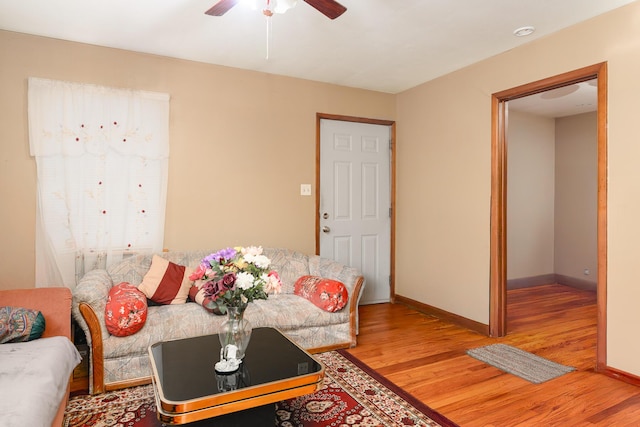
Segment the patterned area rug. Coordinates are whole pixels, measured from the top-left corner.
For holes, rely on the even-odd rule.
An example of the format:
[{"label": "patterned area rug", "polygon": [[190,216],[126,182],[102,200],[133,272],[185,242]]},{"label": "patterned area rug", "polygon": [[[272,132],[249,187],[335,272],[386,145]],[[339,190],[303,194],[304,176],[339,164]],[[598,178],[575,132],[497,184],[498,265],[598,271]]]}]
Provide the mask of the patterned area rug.
[{"label": "patterned area rug", "polygon": [[[377,374],[353,356],[343,351],[334,351],[316,355],[326,367],[324,384],[321,389],[312,394],[276,403],[276,419],[274,425],[281,427],[318,427],[322,426],[361,427],[432,426],[453,427],[457,425],[404,392]],[[157,420],[152,386],[148,385],[111,392],[96,396],[78,396],[71,398],[66,410],[64,427],[92,426],[97,427],[159,427],[163,425]]]}]

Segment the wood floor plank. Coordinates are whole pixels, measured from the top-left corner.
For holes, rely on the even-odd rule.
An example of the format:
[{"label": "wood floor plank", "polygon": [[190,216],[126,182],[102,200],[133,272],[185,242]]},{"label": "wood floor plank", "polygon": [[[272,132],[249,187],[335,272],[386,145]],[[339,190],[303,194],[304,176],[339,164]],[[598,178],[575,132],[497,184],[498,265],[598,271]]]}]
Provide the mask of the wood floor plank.
[{"label": "wood floor plank", "polygon": [[[640,388],[595,372],[597,309],[595,292],[580,290],[560,285],[547,285],[508,291],[508,333],[506,337],[494,339],[423,314],[401,305],[387,304],[360,306],[360,332],[358,346],[348,351],[379,373],[426,404],[464,427],[561,426],[640,426]],[[465,350],[495,343],[509,344],[565,365],[573,366],[578,370],[541,384],[533,384],[470,357]]]}]

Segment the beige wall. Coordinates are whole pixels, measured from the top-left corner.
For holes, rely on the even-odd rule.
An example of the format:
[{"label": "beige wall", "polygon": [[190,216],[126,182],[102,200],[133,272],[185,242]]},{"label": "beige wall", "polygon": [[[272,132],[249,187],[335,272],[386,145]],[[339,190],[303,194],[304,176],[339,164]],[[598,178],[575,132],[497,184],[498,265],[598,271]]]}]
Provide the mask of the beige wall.
[{"label": "beige wall", "polygon": [[509,110],[507,139],[508,149],[507,180],[507,279],[519,279],[550,274],[554,274],[554,252],[555,136],[555,119]]},{"label": "beige wall", "polygon": [[299,196],[301,183],[315,183],[316,112],[395,120],[395,96],[386,94],[235,69],[0,31],[0,197],[3,206],[0,215],[0,288],[32,287],[34,279],[34,234],[36,191],[36,172],[34,159],[29,156],[26,107],[27,78],[31,76],[110,86],[165,92],[171,94],[169,182],[164,246],[170,249],[216,249],[223,246],[255,244],[286,247],[310,253],[315,252],[315,198]]},{"label": "beige wall", "polygon": [[640,1],[627,6],[398,94],[398,203],[396,289],[399,294],[483,323],[488,323],[489,299],[491,94],[500,91],[604,61],[608,61],[608,187],[607,362],[609,366],[640,376],[640,340],[633,339],[640,324],[640,289],[637,268],[639,254],[636,243],[640,240],[640,148],[637,129],[640,103]]},{"label": "beige wall", "polygon": [[[557,274],[590,282],[597,283],[597,114],[594,112],[556,119],[555,155],[556,159],[555,174],[556,178],[555,195],[556,193],[554,272]],[[589,274],[584,273],[584,269],[589,270]]]},{"label": "beige wall", "polygon": [[[531,279],[555,274],[572,279],[584,286],[597,281],[597,116],[595,112],[554,119],[510,110],[508,118],[507,239],[507,279]],[[590,271],[588,275],[584,274],[585,269]]]}]

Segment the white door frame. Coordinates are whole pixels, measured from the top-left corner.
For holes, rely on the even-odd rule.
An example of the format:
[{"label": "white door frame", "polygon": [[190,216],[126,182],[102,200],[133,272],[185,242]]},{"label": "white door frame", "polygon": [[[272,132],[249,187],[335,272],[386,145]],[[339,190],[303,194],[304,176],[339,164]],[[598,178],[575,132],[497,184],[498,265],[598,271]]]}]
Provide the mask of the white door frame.
[{"label": "white door frame", "polygon": [[320,255],[320,226],[321,222],[320,213],[320,165],[321,120],[323,119],[389,126],[390,130],[391,145],[390,156],[390,195],[391,213],[390,236],[390,294],[389,298],[391,303],[395,303],[395,229],[396,207],[395,198],[396,194],[395,189],[396,163],[395,149],[396,147],[396,121],[365,118],[321,113],[316,113],[316,165],[315,200],[316,254]]}]

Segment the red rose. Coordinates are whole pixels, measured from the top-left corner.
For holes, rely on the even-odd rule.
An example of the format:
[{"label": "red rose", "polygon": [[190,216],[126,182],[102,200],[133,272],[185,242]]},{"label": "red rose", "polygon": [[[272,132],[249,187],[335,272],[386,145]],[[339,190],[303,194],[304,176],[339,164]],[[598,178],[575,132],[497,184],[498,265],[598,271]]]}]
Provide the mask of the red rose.
[{"label": "red rose", "polygon": [[235,273],[226,273],[220,281],[220,289],[223,290],[232,290],[234,287],[236,281],[236,277]]}]

